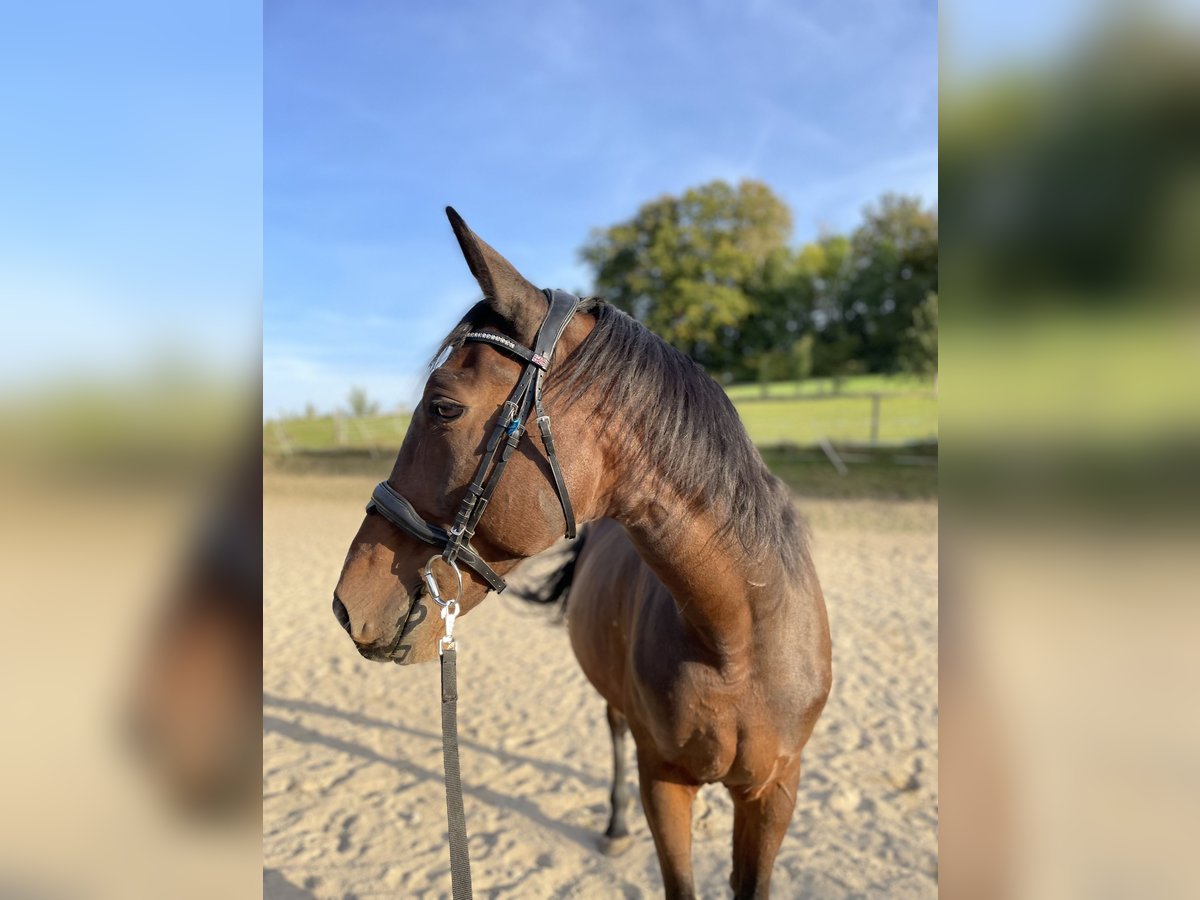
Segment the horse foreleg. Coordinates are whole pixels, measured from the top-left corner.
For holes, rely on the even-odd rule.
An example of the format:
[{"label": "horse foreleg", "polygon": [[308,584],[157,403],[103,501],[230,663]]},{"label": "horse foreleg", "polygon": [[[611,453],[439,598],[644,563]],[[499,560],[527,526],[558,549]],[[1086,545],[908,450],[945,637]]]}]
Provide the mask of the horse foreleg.
[{"label": "horse foreleg", "polygon": [[800,770],[798,761],[793,767],[761,792],[749,792],[731,789],[734,808],[733,867],[730,882],[737,900],[768,897],[770,880],[775,860],[793,813]]},{"label": "horse foreleg", "polygon": [[626,814],[630,798],[626,775],[625,737],[628,731],[628,725],[624,715],[610,704],[607,707],[607,719],[611,734],[613,753],[613,782],[610,796],[611,812],[609,823],[605,833],[604,850],[609,853],[616,853],[627,848],[629,833],[626,820]]},{"label": "horse foreleg", "polygon": [[654,840],[664,884],[666,898],[695,898],[695,893],[691,856],[691,827],[692,805],[699,786],[682,779],[667,766],[646,757],[638,748],[639,784],[646,818]]}]

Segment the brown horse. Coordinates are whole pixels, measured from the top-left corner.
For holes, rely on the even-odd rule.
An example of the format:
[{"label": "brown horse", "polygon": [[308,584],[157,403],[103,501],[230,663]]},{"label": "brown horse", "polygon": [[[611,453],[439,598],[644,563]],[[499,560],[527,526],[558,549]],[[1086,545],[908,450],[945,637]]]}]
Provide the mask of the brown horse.
[{"label": "brown horse", "polygon": [[[788,490],[765,467],[722,389],[692,361],[609,304],[589,299],[583,302],[558,341],[544,398],[555,423],[557,452],[579,522],[603,520],[588,526],[574,569],[568,616],[572,645],[588,678],[607,702],[616,763],[608,838],[626,836],[622,745],[626,728],[635,736],[641,795],[669,897],[692,897],[691,808],[700,784],[721,782],[735,803],[732,884],[737,897],[766,897],[774,860],[794,809],[802,750],[823,708],[831,685],[831,646],[823,597]],[[547,310],[547,298],[448,210],[467,262],[485,295],[446,339],[388,481],[427,522],[450,524],[522,365],[489,343],[463,342],[467,332],[493,331],[530,346]],[[334,612],[366,658],[409,663],[435,659],[442,628],[420,576],[432,550],[378,515],[367,515],[355,537],[335,592]],[[542,440],[533,431],[522,439],[478,526],[472,545],[500,576],[555,542],[563,531],[563,515]],[[485,598],[488,583],[468,569],[461,605],[465,614]]]}]

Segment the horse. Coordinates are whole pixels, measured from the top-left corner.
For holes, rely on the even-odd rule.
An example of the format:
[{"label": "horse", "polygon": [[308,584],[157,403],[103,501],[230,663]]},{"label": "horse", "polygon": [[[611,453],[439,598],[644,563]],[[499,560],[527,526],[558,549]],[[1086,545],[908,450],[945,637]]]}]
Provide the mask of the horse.
[{"label": "horse", "polygon": [[[722,388],[695,363],[627,315],[600,299],[577,300],[544,367],[546,429],[518,434],[503,479],[488,485],[487,513],[474,519],[470,546],[482,563],[463,572],[460,613],[469,614],[515,565],[553,545],[576,515],[585,526],[570,566],[568,622],[571,644],[585,674],[606,703],[613,746],[614,773],[607,841],[628,840],[624,745],[627,733],[634,738],[640,790],[668,898],[695,896],[691,851],[691,806],[701,784],[722,783],[732,796],[734,815],[731,885],[737,897],[768,897],[773,864],[795,808],[802,750],[824,707],[832,682],[829,622],[803,525],[786,487],[768,471]],[[444,631],[430,601],[454,592],[449,571],[432,560],[428,534],[410,522],[450,524],[478,492],[480,463],[495,449],[487,437],[511,417],[507,403],[527,361],[505,351],[505,343],[533,346],[560,292],[541,292],[447,207],[451,226],[483,296],[443,341],[389,478],[378,488],[406,499],[410,516],[367,514],[352,542],[334,593],[334,614],[365,659],[411,664],[437,659]],[[428,564],[433,584],[421,576]]]}]

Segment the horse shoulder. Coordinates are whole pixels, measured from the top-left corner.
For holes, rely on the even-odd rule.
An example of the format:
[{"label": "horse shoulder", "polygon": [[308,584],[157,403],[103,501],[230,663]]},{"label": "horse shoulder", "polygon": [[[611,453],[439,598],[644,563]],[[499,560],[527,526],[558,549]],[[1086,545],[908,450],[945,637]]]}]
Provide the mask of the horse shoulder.
[{"label": "horse shoulder", "polygon": [[753,675],[763,686],[762,695],[782,733],[800,740],[806,740],[829,695],[832,683],[831,643],[823,593],[815,581],[796,591],[781,604],[777,621],[760,636]]}]

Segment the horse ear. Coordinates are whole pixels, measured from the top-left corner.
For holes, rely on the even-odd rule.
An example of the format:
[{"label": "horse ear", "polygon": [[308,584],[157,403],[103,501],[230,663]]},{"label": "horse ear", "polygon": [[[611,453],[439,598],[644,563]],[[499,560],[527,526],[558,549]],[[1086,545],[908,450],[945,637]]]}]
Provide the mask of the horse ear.
[{"label": "horse ear", "polygon": [[469,268],[494,311],[512,326],[514,337],[526,344],[532,343],[548,309],[548,305],[544,294],[527,280],[503,257],[471,231],[460,215],[451,207],[446,207],[446,213]]}]

